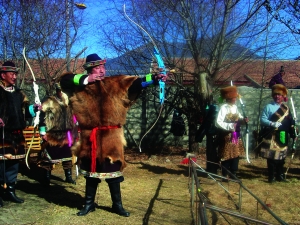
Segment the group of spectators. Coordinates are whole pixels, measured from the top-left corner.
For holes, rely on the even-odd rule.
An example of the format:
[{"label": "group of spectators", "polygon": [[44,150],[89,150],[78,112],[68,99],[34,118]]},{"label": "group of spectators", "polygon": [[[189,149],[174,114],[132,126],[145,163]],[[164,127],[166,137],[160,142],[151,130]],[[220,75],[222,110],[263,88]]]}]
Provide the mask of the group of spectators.
[{"label": "group of spectators", "polygon": [[[206,134],[207,158],[207,171],[216,174],[220,164],[224,183],[228,178],[237,179],[237,174],[240,156],[245,153],[244,145],[242,141],[241,130],[241,125],[248,124],[248,118],[241,114],[236,104],[236,100],[240,97],[236,86],[229,86],[220,89],[220,106],[216,110],[216,104],[212,104],[209,108],[212,108],[211,113],[208,113],[204,121],[211,121],[201,125],[199,135]],[[297,135],[294,117],[286,102],[287,100],[288,91],[282,78],[285,73],[283,65],[281,67],[279,73],[274,76],[269,83],[270,84],[272,101],[266,105],[262,111],[260,120],[261,128],[259,135],[260,156],[267,160],[268,178],[268,182],[272,183],[276,181],[285,182],[284,166],[287,153],[289,140],[294,139]],[[198,140],[201,142],[202,138]]]}]

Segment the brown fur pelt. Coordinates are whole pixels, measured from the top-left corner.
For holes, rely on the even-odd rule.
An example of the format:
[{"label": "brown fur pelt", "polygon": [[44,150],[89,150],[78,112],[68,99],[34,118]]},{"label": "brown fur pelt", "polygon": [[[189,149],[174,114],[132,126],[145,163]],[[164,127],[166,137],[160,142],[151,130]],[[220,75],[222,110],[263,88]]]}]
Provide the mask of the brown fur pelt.
[{"label": "brown fur pelt", "polygon": [[[93,128],[104,126],[111,126],[124,125],[126,121],[126,115],[128,110],[133,103],[128,97],[128,89],[137,78],[134,76],[129,76],[122,75],[118,76],[107,77],[103,80],[87,85],[82,89],[75,90],[73,95],[69,99],[74,113],[79,123],[81,131],[81,143],[75,146],[72,150],[76,149],[76,154],[79,158],[86,157],[91,157],[91,148],[90,135]],[[98,130],[96,134],[97,148],[97,162],[102,163],[107,157],[111,163],[118,161],[122,163],[121,171],[125,168],[124,151],[124,146],[126,145],[126,141],[124,137],[123,128],[103,130]]]},{"label": "brown fur pelt", "polygon": [[57,97],[53,96],[48,97],[47,100],[42,103],[42,111],[45,112],[45,122],[47,129],[47,141],[49,145],[54,146],[62,146],[68,143],[67,130],[71,131],[73,138],[76,133],[76,126],[74,123],[72,115],[72,111],[68,104],[68,98],[66,94],[62,92],[62,98],[60,101]]}]

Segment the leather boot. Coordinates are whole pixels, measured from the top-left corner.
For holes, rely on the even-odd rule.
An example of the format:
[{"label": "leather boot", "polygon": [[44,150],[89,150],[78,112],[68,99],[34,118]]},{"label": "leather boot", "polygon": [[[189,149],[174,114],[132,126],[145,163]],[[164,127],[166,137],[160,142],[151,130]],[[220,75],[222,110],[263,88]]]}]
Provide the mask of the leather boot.
[{"label": "leather boot", "polygon": [[50,186],[51,172],[51,170],[43,169],[43,175],[41,184],[46,187]]},{"label": "leather boot", "polygon": [[77,183],[72,179],[72,173],[71,169],[64,169],[66,180],[64,180],[68,183],[75,184]]},{"label": "leather boot", "polygon": [[3,207],[4,203],[3,205],[2,195],[3,197],[3,187],[0,186],[0,208]]},{"label": "leather boot", "polygon": [[128,217],[130,216],[130,213],[125,210],[122,205],[121,193],[120,188],[120,182],[117,182],[113,183],[108,183],[110,191],[112,202],[113,202],[112,207],[113,212],[121,216]]},{"label": "leather boot", "polygon": [[7,183],[7,187],[4,191],[4,194],[3,199],[6,200],[11,201],[17,203],[23,203],[24,201],[24,200],[17,197],[15,193],[15,183]]},{"label": "leather boot", "polygon": [[277,181],[282,182],[289,182],[285,179],[285,175],[284,174],[280,174],[280,175],[276,177]]},{"label": "leather boot", "polygon": [[77,216],[84,216],[91,212],[95,211],[95,203],[94,203],[99,180],[98,178],[88,178],[90,177],[86,178],[86,183],[85,200],[85,205],[77,214]]}]

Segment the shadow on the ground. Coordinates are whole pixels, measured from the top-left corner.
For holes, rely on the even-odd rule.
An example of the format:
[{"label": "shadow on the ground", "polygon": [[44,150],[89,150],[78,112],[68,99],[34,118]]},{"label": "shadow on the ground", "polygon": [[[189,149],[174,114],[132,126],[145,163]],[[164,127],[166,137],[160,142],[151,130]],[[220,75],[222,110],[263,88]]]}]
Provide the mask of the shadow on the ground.
[{"label": "shadow on the ground", "polygon": [[181,165],[176,167],[179,169],[175,169],[167,168],[163,165],[162,166],[152,165],[146,163],[140,162],[141,167],[142,165],[141,169],[143,169],[156,174],[163,174],[165,173],[174,175],[183,175],[188,176],[188,168],[185,166],[183,166]]},{"label": "shadow on the ground", "polygon": [[[17,183],[17,190],[19,190],[27,194],[34,195],[33,199],[36,199],[36,197],[41,198],[50,203],[56,204],[62,206],[66,206],[72,208],[81,208],[83,203],[84,203],[83,197],[79,194],[72,191],[66,190],[66,186],[54,184],[50,185],[52,186],[46,187],[43,186],[39,183],[35,183],[30,182],[27,180],[19,180]],[[25,196],[25,202],[26,200],[26,194]],[[27,199],[28,201],[28,197],[27,195]],[[68,189],[70,189],[69,186]]]}]

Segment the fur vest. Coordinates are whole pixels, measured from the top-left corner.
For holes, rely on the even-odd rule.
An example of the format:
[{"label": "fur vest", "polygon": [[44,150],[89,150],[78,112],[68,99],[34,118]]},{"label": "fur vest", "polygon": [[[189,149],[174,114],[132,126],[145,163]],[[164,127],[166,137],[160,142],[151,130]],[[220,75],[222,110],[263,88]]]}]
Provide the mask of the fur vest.
[{"label": "fur vest", "polygon": [[[108,158],[111,164],[118,161],[122,162],[121,171],[124,169],[126,164],[124,158],[124,146],[126,146],[122,125],[124,125],[126,121],[126,114],[133,102],[128,97],[128,89],[138,77],[134,76],[129,76],[121,75],[117,76],[107,77],[103,80],[81,87],[76,87],[69,99],[73,112],[77,119],[81,132],[81,141],[76,144],[72,149],[78,157],[80,162],[80,158],[91,158],[96,157],[98,163],[102,163]],[[90,141],[91,136],[93,130],[93,136],[96,142],[96,156],[92,156],[91,146],[92,142]],[[106,127],[116,127],[112,129],[101,129]]]}]

